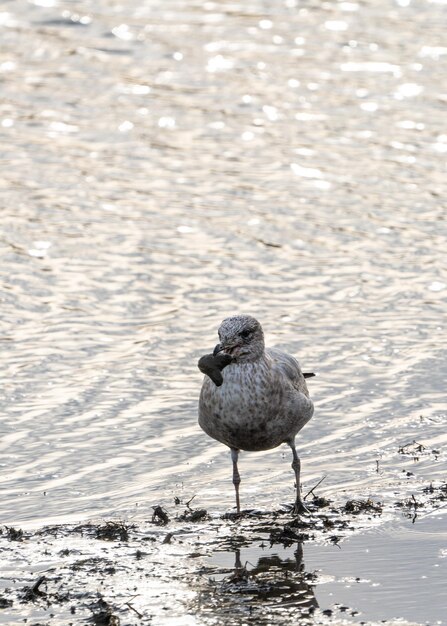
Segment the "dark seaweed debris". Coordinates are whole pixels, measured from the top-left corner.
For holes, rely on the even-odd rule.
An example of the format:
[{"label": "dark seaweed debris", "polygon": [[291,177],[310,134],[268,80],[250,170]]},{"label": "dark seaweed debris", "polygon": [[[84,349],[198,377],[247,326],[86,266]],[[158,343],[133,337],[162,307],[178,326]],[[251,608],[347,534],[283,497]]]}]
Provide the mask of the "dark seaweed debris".
[{"label": "dark seaweed debris", "polygon": [[[141,614],[131,603],[140,581],[160,574],[152,570],[151,563],[158,563],[163,544],[175,541],[180,545],[188,535],[197,534],[188,524],[207,520],[205,547],[199,536],[188,558],[206,557],[208,550],[235,553],[235,568],[222,567],[219,571],[200,562],[194,573],[190,562],[182,571],[193,577],[194,585],[201,587],[200,609],[218,611],[220,615],[232,615],[236,621],[225,622],[234,626],[249,613],[258,626],[270,626],[271,611],[284,611],[284,623],[311,624],[317,608],[314,591],[316,573],[303,569],[302,551],[307,541],[316,540],[338,546],[352,532],[369,526],[372,518],[382,514],[382,504],[371,499],[351,499],[337,506],[325,498],[316,496],[313,489],[307,495],[309,514],[294,518],[285,506],[273,511],[246,510],[241,515],[224,515],[224,520],[208,516],[206,509],[191,509],[192,498],[185,502],[180,516],[159,505],[153,507],[153,523],[159,526],[150,533],[150,523],[141,526],[114,520],[53,527],[26,533],[25,540],[16,544],[13,550],[20,551],[35,547],[44,555],[57,555],[58,560],[63,559],[61,566],[44,570],[45,574],[20,589],[4,591],[0,606],[13,611],[22,603],[27,602],[56,611],[69,601],[68,609],[84,622],[98,625],[117,626],[121,623],[137,625],[143,619],[155,619],[151,609],[146,606]],[[401,500],[394,508],[414,517],[422,510],[442,506],[447,499],[447,484],[434,481],[409,498]],[[239,552],[256,543],[271,553],[262,554],[255,563],[240,563]],[[129,574],[130,584],[117,590],[117,575],[125,571]],[[75,534],[86,537],[83,544],[66,543]],[[10,534],[4,526],[0,537],[6,544]],[[232,532],[212,535],[214,530],[223,526]],[[121,542],[113,546],[98,544],[97,540]],[[289,547],[287,557],[281,557],[283,550],[277,546]],[[164,528],[175,517],[170,533]],[[214,572],[225,577],[215,580],[211,577]],[[333,610],[342,614],[345,609],[341,606]],[[148,542],[157,542],[155,550],[151,552],[152,544]],[[147,552],[142,552],[142,545],[149,547]],[[290,558],[290,546],[292,551],[296,558]],[[172,573],[174,583],[179,577]],[[82,546],[90,546],[88,552]],[[234,602],[235,593],[239,600]]]},{"label": "dark seaweed debris", "polygon": [[75,562],[70,566],[72,571],[76,572],[85,570],[90,572],[99,573],[114,574],[116,571],[116,569],[109,560],[99,557],[90,557],[85,559],[81,559]]},{"label": "dark seaweed debris", "polygon": [[396,501],[395,503],[396,507],[401,508],[413,509],[415,510],[424,506],[424,502],[419,502],[415,497],[413,493],[410,497],[402,501]]},{"label": "dark seaweed debris", "polygon": [[290,546],[294,543],[303,542],[309,539],[311,536],[310,534],[301,532],[297,532],[292,528],[290,524],[285,524],[283,528],[276,529],[272,529],[269,539],[271,546],[275,544],[281,544],[285,546]]},{"label": "dark seaweed debris", "polygon": [[420,443],[415,440],[412,440],[414,441],[403,445],[398,448],[398,452],[399,454],[410,455],[412,456],[418,453],[424,452],[423,451],[427,448],[422,444]]},{"label": "dark seaweed debris", "polygon": [[415,462],[420,460],[420,456],[434,455],[436,459],[440,453],[440,450],[434,449],[430,450],[423,444],[414,440],[413,441],[403,445],[398,448],[398,453],[407,456],[411,456]]},{"label": "dark seaweed debris", "polygon": [[97,527],[96,532],[96,538],[111,541],[129,541],[129,529],[133,526],[127,525],[122,522],[109,521],[102,525]]},{"label": "dark seaweed debris", "polygon": [[286,523],[282,527],[274,528],[270,531],[269,540],[271,546],[275,544],[281,544],[287,547],[292,545],[294,543],[301,543],[314,537],[314,533],[306,532],[315,527],[315,522],[309,520],[309,521],[300,518],[296,518]]},{"label": "dark seaweed debris", "polygon": [[116,521],[112,520],[99,525],[90,523],[76,526],[72,532],[77,532],[89,535],[101,540],[110,541],[129,541],[129,530],[134,529],[135,525],[131,524],[127,524],[121,521]]},{"label": "dark seaweed debris", "polygon": [[348,513],[354,515],[358,515],[361,513],[369,513],[375,515],[381,515],[383,508],[381,502],[374,502],[369,498],[365,500],[348,500],[343,508],[343,512]]},{"label": "dark seaweed debris", "polygon": [[152,523],[159,525],[165,525],[169,523],[170,519],[166,511],[159,505],[152,507],[154,511],[153,515],[152,516]]},{"label": "dark seaweed debris", "polygon": [[204,520],[209,518],[208,514],[206,509],[197,509],[193,510],[185,510],[183,514],[178,517],[179,522],[180,521],[195,522]]},{"label": "dark seaweed debris", "polygon": [[22,530],[11,527],[5,526],[6,531],[6,535],[9,541],[23,541],[24,537],[24,534]]},{"label": "dark seaweed debris", "polygon": [[439,508],[439,504],[447,500],[447,483],[443,483],[435,486],[431,482],[430,485],[422,489],[421,493],[416,496],[412,493],[410,497],[400,501],[395,501],[395,506],[400,509],[401,509],[405,517],[413,519],[413,523],[417,518],[418,514],[418,510],[425,508],[428,504],[435,508]]},{"label": "dark seaweed debris", "polygon": [[[333,506],[330,500],[314,496],[313,501],[308,504],[311,510],[309,515],[304,515],[290,519],[290,512],[283,509],[268,512],[256,511],[244,511],[240,514],[231,513],[223,516],[223,520],[229,520],[239,525],[240,535],[233,535],[232,540],[234,545],[242,546],[250,543],[249,537],[253,538],[253,535],[263,536],[267,535],[270,546],[278,544],[288,547],[295,543],[304,543],[310,540],[327,538],[326,540],[336,544],[343,540],[347,533],[365,524],[365,520],[380,516],[384,510],[380,502],[375,502],[369,498],[364,500],[349,500],[341,507]],[[243,534],[246,529],[247,537]]]},{"label": "dark seaweed debris", "polygon": [[319,496],[313,495],[312,505],[317,508],[322,508],[330,506],[332,503],[332,501],[322,496]]},{"label": "dark seaweed debris", "polygon": [[437,486],[433,486],[433,483],[430,483],[430,485],[422,490],[424,494],[428,494],[433,497],[429,498],[430,502],[435,503],[438,501],[442,501],[447,500],[447,483],[443,483]]},{"label": "dark seaweed debris", "polygon": [[101,595],[99,595],[98,600],[90,605],[89,608],[93,614],[90,619],[91,623],[95,624],[95,626],[119,626],[120,622],[119,618],[113,613],[113,609],[110,604],[107,603]]}]

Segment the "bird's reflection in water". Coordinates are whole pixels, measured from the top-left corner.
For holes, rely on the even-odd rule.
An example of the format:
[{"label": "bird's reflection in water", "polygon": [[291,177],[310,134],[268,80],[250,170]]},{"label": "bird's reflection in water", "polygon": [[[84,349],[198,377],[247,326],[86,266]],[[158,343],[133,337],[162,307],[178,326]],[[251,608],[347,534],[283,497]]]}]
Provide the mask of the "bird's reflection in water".
[{"label": "bird's reflection in water", "polygon": [[314,574],[305,571],[303,559],[303,548],[300,542],[293,553],[293,558],[281,558],[276,552],[260,556],[256,564],[242,562],[240,548],[235,549],[235,561],[234,570],[224,581],[224,590],[233,594],[242,594],[250,604],[261,604],[265,606],[281,608],[287,606],[296,608],[297,612],[304,614],[310,614],[319,606],[314,593]]}]

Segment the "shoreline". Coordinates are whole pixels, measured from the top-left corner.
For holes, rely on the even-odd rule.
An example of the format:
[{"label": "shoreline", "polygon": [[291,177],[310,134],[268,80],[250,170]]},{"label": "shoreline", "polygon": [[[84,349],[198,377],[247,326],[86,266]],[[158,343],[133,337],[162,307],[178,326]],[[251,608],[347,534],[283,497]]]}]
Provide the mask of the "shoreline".
[{"label": "shoreline", "polygon": [[[369,498],[349,499],[341,506],[312,491],[312,500],[307,501],[311,514],[295,519],[285,507],[275,511],[245,511],[239,516],[233,513],[210,515],[207,510],[176,498],[170,507],[154,505],[152,518],[144,521],[107,520],[46,526],[31,531],[3,525],[0,536],[0,547],[8,565],[2,568],[2,589],[0,593],[0,623],[19,624],[25,619],[51,625],[77,623],[80,618],[86,623],[115,625],[157,623],[212,624],[225,617],[225,624],[242,624],[249,613],[256,624],[291,624],[299,618],[302,623],[335,625],[344,620],[372,624],[355,606],[335,601],[330,605],[318,603],[320,585],[327,584],[327,573],[310,571],[305,566],[308,552],[339,548],[355,537],[363,538],[366,547],[371,533],[395,525],[397,520],[418,521],[442,511],[447,505],[447,483],[427,484],[416,494],[385,505]],[[352,584],[366,583],[352,571]],[[424,623],[399,620],[400,624]],[[246,553],[251,558],[244,563]]]}]

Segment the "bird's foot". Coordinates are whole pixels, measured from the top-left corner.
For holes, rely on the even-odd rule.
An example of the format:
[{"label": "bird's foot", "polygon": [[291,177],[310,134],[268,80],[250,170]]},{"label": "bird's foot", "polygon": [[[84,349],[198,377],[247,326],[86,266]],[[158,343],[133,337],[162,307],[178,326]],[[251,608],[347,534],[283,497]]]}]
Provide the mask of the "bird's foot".
[{"label": "bird's foot", "polygon": [[292,515],[298,516],[303,515],[310,515],[311,511],[305,506],[304,502],[300,501],[297,501],[294,506],[292,510]]}]

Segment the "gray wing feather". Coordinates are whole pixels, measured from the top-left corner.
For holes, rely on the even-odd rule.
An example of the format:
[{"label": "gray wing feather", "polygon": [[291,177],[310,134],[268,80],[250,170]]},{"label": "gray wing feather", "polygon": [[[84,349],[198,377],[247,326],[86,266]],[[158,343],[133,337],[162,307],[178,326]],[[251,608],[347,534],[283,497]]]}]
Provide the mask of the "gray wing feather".
[{"label": "gray wing feather", "polygon": [[298,362],[293,356],[278,349],[274,348],[270,348],[266,350],[266,352],[273,362],[277,370],[288,379],[294,388],[309,397],[309,394],[305,380]]}]

